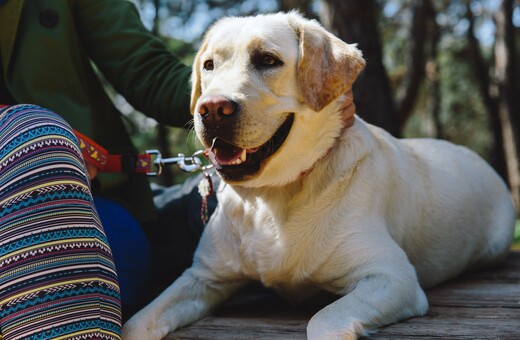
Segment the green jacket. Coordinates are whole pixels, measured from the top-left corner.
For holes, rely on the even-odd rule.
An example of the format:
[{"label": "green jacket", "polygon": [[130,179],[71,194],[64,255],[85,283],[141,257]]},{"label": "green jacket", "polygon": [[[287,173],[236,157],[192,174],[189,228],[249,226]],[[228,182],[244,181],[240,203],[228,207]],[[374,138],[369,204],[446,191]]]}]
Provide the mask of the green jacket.
[{"label": "green jacket", "polygon": [[[192,118],[189,113],[190,76],[191,70],[168,51],[164,44],[144,27],[135,6],[131,2],[120,0],[8,0],[0,9],[0,88],[7,89],[17,103],[32,103],[51,109],[65,118],[73,128],[88,136],[112,153],[127,153],[136,151],[125,129],[121,113],[115,108],[96,74],[95,67],[101,72],[106,80],[138,110],[163,123],[181,127]],[[144,175],[112,174],[100,174],[97,179],[100,183],[100,194],[124,203],[141,221],[151,220],[155,213],[148,181]]]}]

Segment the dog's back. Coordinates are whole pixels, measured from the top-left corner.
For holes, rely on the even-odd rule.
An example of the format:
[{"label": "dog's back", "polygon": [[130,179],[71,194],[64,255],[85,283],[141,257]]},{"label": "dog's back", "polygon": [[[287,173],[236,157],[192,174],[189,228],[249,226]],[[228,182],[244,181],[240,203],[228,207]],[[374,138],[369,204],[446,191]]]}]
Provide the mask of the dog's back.
[{"label": "dog's back", "polygon": [[[416,270],[422,287],[431,287],[466,270],[498,261],[506,255],[510,247],[515,223],[516,214],[508,189],[502,180],[490,166],[471,150],[444,141],[429,139],[405,139],[397,141],[410,161],[399,166],[410,166],[418,177],[418,181],[410,181],[404,190],[409,191],[408,200],[396,204],[407,204],[409,215],[413,219],[408,222],[417,224],[409,227],[407,235],[400,235],[402,246]],[[399,175],[406,176],[410,169],[406,169]]]}]

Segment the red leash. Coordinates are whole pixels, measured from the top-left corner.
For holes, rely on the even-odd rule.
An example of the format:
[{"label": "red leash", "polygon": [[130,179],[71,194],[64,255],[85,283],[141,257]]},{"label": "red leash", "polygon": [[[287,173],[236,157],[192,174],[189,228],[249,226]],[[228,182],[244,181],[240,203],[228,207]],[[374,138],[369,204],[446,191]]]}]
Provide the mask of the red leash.
[{"label": "red leash", "polygon": [[119,172],[130,172],[147,174],[152,172],[152,165],[153,167],[152,156],[149,154],[139,154],[135,155],[131,154],[111,154],[104,148],[86,136],[75,130],[73,130],[79,142],[80,147],[85,160],[97,167],[99,171],[112,173]]},{"label": "red leash", "polygon": [[[203,155],[207,157],[206,151],[197,151],[191,156],[187,156],[179,153],[177,157],[169,158],[162,158],[161,153],[157,150],[149,150],[142,154],[110,154],[105,148],[98,144],[88,137],[76,130],[73,131],[78,141],[83,156],[86,162],[95,166],[100,172],[117,173],[121,172],[145,174],[149,176],[156,176],[160,175],[164,165],[169,164],[176,164],[180,170],[187,172],[192,172],[202,170],[207,176],[207,170],[213,166],[203,166],[202,162],[199,157]],[[10,106],[0,104],[0,109]]]}]

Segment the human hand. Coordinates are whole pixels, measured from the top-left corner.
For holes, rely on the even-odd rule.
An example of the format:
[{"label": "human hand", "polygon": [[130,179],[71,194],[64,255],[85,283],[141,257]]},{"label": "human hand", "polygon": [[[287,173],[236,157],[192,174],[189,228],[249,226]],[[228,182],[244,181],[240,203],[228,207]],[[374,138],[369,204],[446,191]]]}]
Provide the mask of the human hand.
[{"label": "human hand", "polygon": [[353,93],[351,89],[349,91],[344,94],[345,99],[341,105],[341,111],[343,120],[343,124],[344,128],[348,128],[352,126],[354,123],[355,119],[354,115],[356,112],[356,108],[353,99]]},{"label": "human hand", "polygon": [[99,170],[95,165],[88,161],[86,161],[86,165],[89,177],[90,180],[94,179],[96,176]]}]

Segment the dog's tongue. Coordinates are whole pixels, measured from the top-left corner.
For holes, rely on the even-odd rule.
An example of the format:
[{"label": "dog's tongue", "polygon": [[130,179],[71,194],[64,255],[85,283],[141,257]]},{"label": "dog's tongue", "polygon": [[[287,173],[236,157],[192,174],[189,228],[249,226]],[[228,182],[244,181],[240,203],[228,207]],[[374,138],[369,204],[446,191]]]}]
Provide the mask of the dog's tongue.
[{"label": "dog's tongue", "polygon": [[210,149],[210,159],[218,164],[223,165],[227,165],[232,163],[236,161],[243,153],[244,149],[226,142],[226,141],[222,140],[218,138],[215,138]]}]

